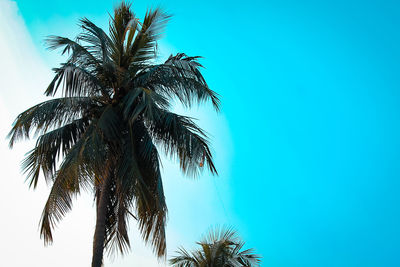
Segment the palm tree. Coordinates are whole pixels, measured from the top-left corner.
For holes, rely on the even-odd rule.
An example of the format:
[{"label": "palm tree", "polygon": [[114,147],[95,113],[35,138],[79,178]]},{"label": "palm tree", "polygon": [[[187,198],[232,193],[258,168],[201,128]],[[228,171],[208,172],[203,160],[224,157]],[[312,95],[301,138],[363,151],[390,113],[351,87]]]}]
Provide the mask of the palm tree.
[{"label": "palm tree", "polygon": [[[75,40],[51,35],[47,40],[49,49],[62,49],[62,53],[69,56],[66,62],[54,70],[56,74],[44,94],[53,98],[28,109],[17,117],[9,134],[11,149],[17,140],[29,137],[33,131],[39,136],[35,145],[23,161],[23,167],[27,174],[30,186],[36,187],[41,172],[52,186],[40,220],[40,234],[46,244],[53,242],[52,230],[72,207],[72,199],[83,190],[93,191],[96,203],[96,223],[93,244],[92,267],[102,266],[103,250],[126,252],[130,245],[127,228],[130,215],[137,220],[139,229],[145,242],[150,244],[159,258],[166,255],[165,227],[167,210],[160,171],[160,150],[179,161],[180,167],[185,174],[196,177],[206,165],[213,175],[217,173],[209,147],[209,142],[205,132],[196,125],[192,118],[176,114],[170,111],[172,99],[178,99],[186,108],[209,100],[218,112],[220,103],[217,94],[208,87],[201,73],[197,57],[189,57],[184,54],[171,55],[163,64],[155,64],[157,40],[170,17],[160,9],[148,10],[142,23],[135,17],[130,4],[123,2],[114,9],[109,22],[109,35],[85,17],[79,21],[82,31]],[[60,90],[62,96],[54,98]]]},{"label": "palm tree", "polygon": [[189,253],[185,248],[181,248],[177,251],[178,255],[170,259],[170,264],[175,267],[251,267],[260,266],[260,260],[261,256],[255,254],[253,249],[242,250],[245,243],[238,237],[237,232],[230,228],[217,228],[210,231],[208,235],[202,241],[197,243],[201,247]]}]

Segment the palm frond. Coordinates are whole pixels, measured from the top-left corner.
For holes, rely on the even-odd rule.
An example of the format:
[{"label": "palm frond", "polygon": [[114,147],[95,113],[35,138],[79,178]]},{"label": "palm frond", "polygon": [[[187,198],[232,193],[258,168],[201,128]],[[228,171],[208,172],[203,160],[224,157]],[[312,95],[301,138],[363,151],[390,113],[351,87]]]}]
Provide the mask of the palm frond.
[{"label": "palm frond", "polygon": [[[122,253],[126,252],[130,245],[127,233],[127,220],[130,214],[138,220],[139,228],[145,241],[149,243],[154,249],[158,256],[165,255],[165,239],[166,205],[162,186],[158,153],[143,123],[135,122],[128,131],[122,131],[120,150],[115,157],[116,161],[115,170],[115,190],[113,199],[109,203],[109,210],[112,211],[108,215],[110,219],[107,225],[107,248],[109,252],[119,251]],[[135,215],[130,212],[133,208]]]},{"label": "palm frond", "polygon": [[85,133],[83,138],[82,138],[73,146],[65,157],[57,173],[48,198],[44,208],[40,222],[40,233],[46,244],[53,242],[52,231],[56,225],[72,207],[72,199],[79,193],[82,186],[89,187],[91,183],[91,181],[87,179],[93,175],[90,170],[91,168],[87,169],[86,167],[89,159],[83,157],[88,154],[82,152],[86,147],[90,136],[95,133],[95,127],[90,127]]},{"label": "palm frond", "polygon": [[238,262],[244,266],[261,266],[261,255],[255,254],[255,250],[253,249],[248,249],[235,254],[237,255],[237,261]]},{"label": "palm frond", "polygon": [[63,90],[62,94],[66,97],[70,97],[79,96],[77,97],[91,96],[104,97],[108,102],[111,95],[108,88],[96,77],[96,73],[92,72],[85,68],[78,66],[73,63],[67,63],[65,64],[61,64],[61,67],[53,69],[55,76],[46,91],[46,95],[53,95],[57,92],[59,87],[61,86]]},{"label": "palm frond", "polygon": [[166,153],[172,157],[178,157],[182,171],[187,175],[195,177],[201,172],[204,164],[207,164],[208,168],[213,174],[217,174],[212,155],[209,146],[206,133],[195,124],[191,118],[183,116],[164,110],[158,110],[158,119],[145,121],[147,126],[148,126],[153,137],[164,149]]},{"label": "palm frond", "polygon": [[24,172],[27,173],[27,179],[30,179],[29,187],[36,188],[40,172],[41,169],[47,181],[53,180],[56,170],[56,166],[59,157],[65,156],[69,150],[80,138],[85,131],[88,124],[88,121],[85,117],[74,121],[61,127],[40,136],[37,141],[34,149],[28,153],[22,164]]},{"label": "palm frond", "polygon": [[157,149],[153,143],[151,138],[143,122],[136,122],[130,130],[130,140],[134,149],[133,151],[141,178],[136,180],[136,191],[134,197],[136,211],[136,215],[139,225],[139,229],[145,242],[149,243],[158,257],[165,256],[166,250],[165,230],[167,209],[163,189],[160,168],[160,160]]},{"label": "palm frond", "polygon": [[166,13],[159,8],[155,8],[157,9],[147,11],[141,28],[138,32],[135,39],[132,44],[130,48],[130,54],[132,58],[132,64],[141,64],[155,58],[156,56],[157,41],[159,40],[166,24],[169,20],[171,16]]},{"label": "palm frond", "polygon": [[112,58],[114,63],[118,66],[127,68],[129,66],[129,62],[125,62],[126,57],[124,53],[125,51],[124,46],[127,32],[132,23],[135,19],[135,15],[132,12],[130,8],[131,4],[123,2],[119,6],[114,9],[114,13],[112,17],[110,17],[109,30],[110,28],[110,38],[112,41]]},{"label": "palm frond", "polygon": [[102,64],[110,62],[111,45],[112,41],[104,31],[88,19],[87,18],[83,18],[79,20],[79,24],[84,31],[78,35],[77,40],[89,44],[85,46],[86,50],[96,58],[100,62],[102,62]]},{"label": "palm frond", "polygon": [[128,216],[132,213],[130,212],[131,204],[131,200],[127,194],[121,194],[121,188],[117,180],[113,180],[113,182],[109,189],[110,191],[107,207],[106,226],[106,240],[104,246],[110,254],[117,252],[123,254],[128,251],[130,247],[130,243],[128,233]]},{"label": "palm frond", "polygon": [[218,112],[220,108],[220,102],[218,94],[210,89],[200,71],[201,64],[196,60],[200,57],[189,57],[182,53],[175,56],[170,56],[168,60],[163,64],[152,66],[144,70],[141,74],[137,76],[136,81],[141,86],[150,88],[161,94],[171,97],[176,97],[183,104],[188,107],[190,107],[195,103],[199,104],[206,101],[210,101]]},{"label": "palm frond", "polygon": [[[94,68],[98,67],[100,65],[100,61],[90,52],[89,52],[87,48],[83,46],[79,43],[79,38],[76,42],[66,37],[54,36],[48,36],[45,41],[49,50],[55,50],[60,48],[64,48],[61,53],[62,55],[66,54],[70,56],[67,62],[70,63],[75,63],[81,66],[89,67]],[[52,92],[45,91],[47,95],[52,95]]]},{"label": "palm frond", "polygon": [[106,139],[108,143],[118,143],[120,140],[121,136],[124,126],[123,122],[121,119],[118,108],[114,107],[111,104],[106,106],[105,107],[103,111],[99,117],[97,124],[98,130],[101,131],[102,137]]},{"label": "palm frond", "polygon": [[238,243],[239,239],[237,232],[235,231],[233,227],[219,226],[212,228],[208,231],[207,235],[204,236],[201,242],[202,243],[215,243],[223,241],[228,241],[234,243]]},{"label": "palm frond", "polygon": [[60,127],[75,120],[80,118],[86,112],[90,109],[94,109],[99,106],[99,103],[91,98],[87,97],[66,97],[62,98],[58,98],[46,101],[32,107],[18,115],[8,136],[10,140],[9,145],[12,148],[15,142],[23,138],[29,138],[32,129],[35,129],[35,134],[41,134],[46,132],[50,129]]},{"label": "palm frond", "polygon": [[176,256],[172,257],[169,261],[170,264],[175,267],[200,267],[200,261],[194,256],[196,255],[191,255],[191,253],[181,247],[181,248],[178,249],[177,254]]},{"label": "palm frond", "polygon": [[125,97],[122,102],[123,110],[124,117],[132,124],[141,114],[151,120],[155,120],[159,115],[159,109],[166,109],[170,107],[170,104],[166,98],[160,95],[155,92],[145,88],[139,87],[131,90]]}]

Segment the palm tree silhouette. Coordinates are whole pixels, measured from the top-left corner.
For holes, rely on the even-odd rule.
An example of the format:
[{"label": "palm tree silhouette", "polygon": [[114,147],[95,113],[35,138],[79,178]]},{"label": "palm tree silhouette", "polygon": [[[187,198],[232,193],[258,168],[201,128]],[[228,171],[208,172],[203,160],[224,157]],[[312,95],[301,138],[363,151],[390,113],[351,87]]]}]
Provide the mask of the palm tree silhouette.
[{"label": "palm tree silhouette", "polygon": [[253,249],[242,250],[245,243],[239,238],[237,232],[230,228],[216,228],[210,231],[206,237],[201,241],[196,243],[201,247],[193,251],[189,252],[183,248],[180,248],[177,252],[178,255],[170,259],[170,264],[174,267],[253,267],[260,266],[260,260],[261,256],[255,254]]},{"label": "palm tree silhouette", "polygon": [[195,176],[200,173],[204,164],[213,175],[217,173],[209,147],[208,139],[204,131],[197,126],[191,118],[170,112],[171,100],[176,99],[187,107],[210,100],[218,112],[220,102],[217,94],[208,87],[199,69],[198,57],[189,57],[184,54],[171,55],[163,64],[155,64],[157,40],[170,17],[160,9],[149,10],[141,24],[132,11],[130,4],[123,2],[115,8],[109,23],[109,35],[85,17],[79,21],[82,31],[74,40],[53,35],[47,39],[48,49],[62,49],[62,53],[69,56],[67,61],[54,70],[56,75],[45,92],[46,96],[54,97],[61,90],[61,96],[36,105],[23,112],[17,117],[9,134],[11,148],[20,139],[29,137],[33,131],[39,135],[35,146],[26,156],[23,166],[30,180],[30,186],[36,187],[41,172],[52,185],[40,222],[40,233],[46,244],[53,241],[52,230],[72,207],[72,199],[83,190],[93,191],[96,202],[96,224],[93,245],[92,267],[101,267],[104,249],[115,249],[123,253],[130,247],[127,226],[129,215],[138,221],[139,229],[145,242],[151,244],[157,256],[166,256],[165,228],[167,208],[164,197],[160,168],[159,150],[179,160],[181,169],[185,174]]}]

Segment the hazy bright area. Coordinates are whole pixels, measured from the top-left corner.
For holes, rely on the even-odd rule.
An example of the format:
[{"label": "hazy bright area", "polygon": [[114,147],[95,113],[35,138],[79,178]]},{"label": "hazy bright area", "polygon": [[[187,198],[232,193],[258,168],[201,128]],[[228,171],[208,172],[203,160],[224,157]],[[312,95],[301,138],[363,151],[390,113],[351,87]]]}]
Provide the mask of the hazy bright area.
[{"label": "hazy bright area", "polygon": [[[161,60],[172,53],[183,52],[191,56],[203,55],[204,75],[211,88],[221,94],[222,112],[217,115],[207,106],[188,113],[199,119],[199,123],[212,137],[219,177],[214,178],[206,173],[197,181],[182,177],[175,163],[164,160],[164,184],[169,213],[167,240],[169,257],[181,245],[190,248],[211,225],[228,224],[236,227],[243,238],[263,256],[263,266],[293,267],[344,266],[400,266],[400,229],[399,193],[400,159],[400,74],[400,5],[395,1],[147,1],[135,0],[132,6],[141,18],[148,7],[160,5],[174,15],[159,46]],[[38,224],[48,189],[43,180],[36,191],[29,190],[20,169],[20,161],[34,143],[25,141],[9,151],[5,137],[18,113],[44,99],[43,93],[52,76],[51,69],[62,60],[57,53],[45,51],[43,37],[52,34],[73,37],[79,30],[75,22],[84,15],[105,28],[114,1],[20,1],[0,0],[0,152],[3,174],[0,180],[0,227],[3,232],[0,244],[0,266],[89,266],[95,217],[91,195],[84,195],[77,199],[73,210],[56,229],[54,245],[45,248],[39,237]],[[107,258],[105,266],[166,266],[165,262],[159,262],[143,244],[132,222],[130,227],[133,245],[132,252],[123,257]]]}]

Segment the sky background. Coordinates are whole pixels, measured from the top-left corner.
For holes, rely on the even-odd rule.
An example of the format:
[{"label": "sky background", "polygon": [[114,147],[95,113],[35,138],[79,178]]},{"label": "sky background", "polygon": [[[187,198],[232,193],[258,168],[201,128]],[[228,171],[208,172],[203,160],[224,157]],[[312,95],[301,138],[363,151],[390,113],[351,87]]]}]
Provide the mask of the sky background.
[{"label": "sky background", "polygon": [[[213,177],[206,173],[197,181],[182,177],[176,164],[164,159],[164,183],[169,210],[168,235],[168,252],[170,257],[180,244],[190,249],[211,226],[226,224],[234,226],[245,240],[263,256],[263,266],[281,267],[354,266],[400,266],[400,211],[398,206],[400,202],[400,91],[400,6],[397,1],[285,1],[145,1],[135,0],[132,7],[140,18],[148,7],[160,5],[173,15],[160,46],[160,60],[176,52],[203,56],[204,75],[210,87],[221,95],[222,112],[216,115],[209,106],[187,111],[177,106],[178,111],[199,118],[199,123],[212,137],[219,177]],[[38,232],[38,223],[48,189],[43,181],[36,191],[29,190],[18,164],[34,142],[23,142],[10,152],[4,138],[17,114],[44,99],[42,95],[52,76],[51,71],[62,59],[57,53],[45,50],[42,39],[51,34],[73,37],[78,33],[77,20],[85,16],[106,29],[109,15],[117,1],[18,1],[0,0],[0,151],[3,173],[0,183],[0,198],[2,239],[0,263],[9,266],[89,266],[94,223],[94,213],[91,195],[84,195],[77,200],[73,210],[56,229],[54,246],[44,248]],[[127,256],[106,259],[107,266],[165,266],[164,262],[158,262],[141,242],[133,222],[130,229],[134,248]]]}]

